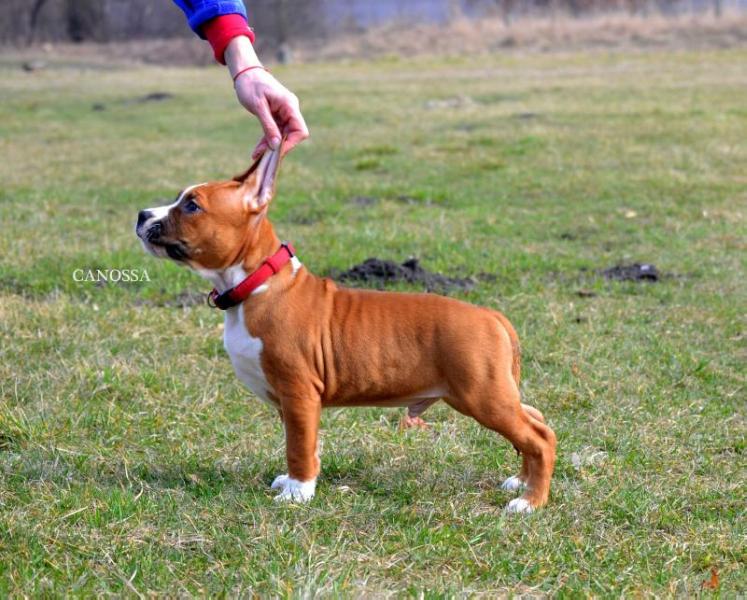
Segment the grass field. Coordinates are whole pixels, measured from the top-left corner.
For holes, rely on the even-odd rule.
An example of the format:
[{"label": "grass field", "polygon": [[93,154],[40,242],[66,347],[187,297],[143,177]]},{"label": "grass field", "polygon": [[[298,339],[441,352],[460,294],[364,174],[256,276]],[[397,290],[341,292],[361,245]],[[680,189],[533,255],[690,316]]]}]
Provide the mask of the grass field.
[{"label": "grass field", "polygon": [[[398,431],[399,411],[365,409],[324,413],[321,476],[316,498],[306,507],[274,504],[268,483],[285,469],[281,426],[275,414],[238,384],[222,346],[221,314],[191,299],[209,288],[197,275],[144,254],[132,231],[138,209],[162,203],[190,183],[231,176],[246,167],[258,126],[237,107],[226,74],[218,69],[114,68],[56,61],[46,70],[25,74],[7,57],[0,66],[0,595],[162,594],[359,595],[469,595],[662,596],[696,594],[715,568],[723,598],[747,593],[745,530],[745,359],[747,162],[746,49],[685,52],[555,54],[281,67],[276,74],[299,94],[313,139],[287,158],[272,215],[280,236],[294,242],[305,265],[320,275],[374,256],[403,260],[417,255],[427,268],[451,274],[495,274],[459,297],[504,310],[524,340],[524,398],[544,412],[558,435],[558,460],[549,507],[529,517],[505,516],[501,509],[513,496],[498,487],[520,464],[510,444],[441,405],[426,413],[430,431]],[[635,261],[654,263],[665,275],[657,284],[606,282],[597,270]],[[150,282],[101,285],[73,281],[75,269],[146,269]],[[155,91],[174,95],[164,101],[133,101]]]}]

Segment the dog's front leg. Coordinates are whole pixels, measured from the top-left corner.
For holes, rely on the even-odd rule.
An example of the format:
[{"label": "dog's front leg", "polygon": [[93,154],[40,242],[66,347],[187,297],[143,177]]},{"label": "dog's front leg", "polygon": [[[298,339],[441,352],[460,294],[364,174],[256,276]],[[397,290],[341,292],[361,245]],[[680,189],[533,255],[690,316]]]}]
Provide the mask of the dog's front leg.
[{"label": "dog's front leg", "polygon": [[317,478],[320,468],[320,461],[318,453],[318,432],[321,413],[321,399],[313,391],[305,394],[296,394],[284,395],[281,400],[281,408],[286,440],[286,450],[288,473],[277,477],[273,482],[271,488],[280,490],[279,494],[274,498],[278,501],[308,501],[314,496]]}]

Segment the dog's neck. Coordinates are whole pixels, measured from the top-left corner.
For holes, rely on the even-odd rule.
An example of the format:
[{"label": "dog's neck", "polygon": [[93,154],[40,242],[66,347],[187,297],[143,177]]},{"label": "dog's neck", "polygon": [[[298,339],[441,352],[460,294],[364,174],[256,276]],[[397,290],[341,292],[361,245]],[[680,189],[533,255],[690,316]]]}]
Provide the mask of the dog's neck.
[{"label": "dog's neck", "polygon": [[[222,269],[195,269],[198,273],[212,283],[215,288],[221,293],[237,285],[260,266],[264,260],[277,251],[280,247],[281,243],[266,215],[248,235],[243,247],[239,249],[235,258],[230,266]],[[255,291],[260,291],[266,286],[264,284]]]},{"label": "dog's neck", "polygon": [[199,268],[195,269],[198,274],[208,280],[220,294],[239,284],[242,280],[246,278],[247,273],[241,264],[236,264],[224,269],[205,269]]}]

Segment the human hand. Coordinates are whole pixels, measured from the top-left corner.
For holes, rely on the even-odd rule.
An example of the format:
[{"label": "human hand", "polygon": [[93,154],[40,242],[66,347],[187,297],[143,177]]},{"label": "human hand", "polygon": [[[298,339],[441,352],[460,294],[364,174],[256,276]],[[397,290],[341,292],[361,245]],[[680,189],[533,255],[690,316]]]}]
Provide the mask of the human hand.
[{"label": "human hand", "polygon": [[[231,41],[225,52],[226,62],[232,75],[235,79],[234,85],[238,101],[247,109],[258,118],[263,129],[263,136],[258,143],[252,153],[252,158],[257,158],[267,149],[277,149],[283,137],[287,140],[283,146],[283,155],[309,136],[308,129],[301,113],[298,98],[262,67],[248,39],[243,36]],[[249,67],[257,67],[243,71]]]},{"label": "human hand", "polygon": [[262,126],[264,134],[252,153],[252,158],[258,158],[267,148],[277,149],[283,137],[287,140],[283,147],[283,155],[289,151],[299,143],[310,136],[300,109],[298,98],[278,81],[268,72],[262,69],[253,69],[240,75],[235,82],[235,88],[238,100],[248,111],[257,116]]}]

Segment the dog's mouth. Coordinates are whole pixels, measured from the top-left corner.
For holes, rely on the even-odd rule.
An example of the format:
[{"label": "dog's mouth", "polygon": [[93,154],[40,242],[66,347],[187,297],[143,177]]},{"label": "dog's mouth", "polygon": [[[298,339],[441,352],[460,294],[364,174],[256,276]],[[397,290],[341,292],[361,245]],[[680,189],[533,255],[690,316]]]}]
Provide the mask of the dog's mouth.
[{"label": "dog's mouth", "polygon": [[153,240],[145,239],[143,242],[147,249],[151,251],[155,255],[161,257],[167,257],[176,261],[186,261],[189,257],[189,253],[188,248],[185,243],[179,240],[175,241],[166,241],[158,239]]},{"label": "dog's mouth", "polygon": [[167,257],[176,261],[186,261],[190,256],[188,244],[183,240],[167,240],[162,237],[163,229],[161,223],[155,223],[145,231],[138,231],[138,236],[141,240],[145,249],[155,256],[163,258]]},{"label": "dog's mouth", "polygon": [[189,257],[189,253],[186,244],[179,240],[178,241],[165,243],[163,246],[167,254],[172,260],[181,261],[187,260]]}]

